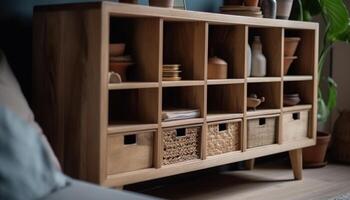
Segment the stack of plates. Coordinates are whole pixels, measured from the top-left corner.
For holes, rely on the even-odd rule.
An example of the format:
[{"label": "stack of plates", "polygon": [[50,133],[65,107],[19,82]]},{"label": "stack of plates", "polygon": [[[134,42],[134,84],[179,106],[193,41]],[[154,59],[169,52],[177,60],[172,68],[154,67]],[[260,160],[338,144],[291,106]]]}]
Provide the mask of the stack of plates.
[{"label": "stack of plates", "polygon": [[258,17],[261,18],[263,17],[262,12],[260,7],[250,6],[245,6],[229,5],[225,5],[220,8],[221,12],[221,13],[225,14],[238,15],[254,17]]},{"label": "stack of plates", "polygon": [[180,67],[182,65],[176,64],[165,64],[167,65],[163,65],[163,81],[176,81],[181,80],[181,79],[180,72],[181,74]]}]

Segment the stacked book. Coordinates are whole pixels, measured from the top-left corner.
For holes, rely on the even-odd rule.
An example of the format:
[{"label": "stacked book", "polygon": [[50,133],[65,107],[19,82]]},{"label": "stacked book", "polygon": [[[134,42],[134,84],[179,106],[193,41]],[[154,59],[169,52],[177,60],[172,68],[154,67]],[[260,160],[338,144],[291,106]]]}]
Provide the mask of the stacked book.
[{"label": "stacked book", "polygon": [[253,17],[257,17],[261,18],[263,17],[262,12],[260,7],[256,6],[250,6],[232,5],[225,5],[220,8],[221,13],[225,14],[236,15],[246,16]]}]

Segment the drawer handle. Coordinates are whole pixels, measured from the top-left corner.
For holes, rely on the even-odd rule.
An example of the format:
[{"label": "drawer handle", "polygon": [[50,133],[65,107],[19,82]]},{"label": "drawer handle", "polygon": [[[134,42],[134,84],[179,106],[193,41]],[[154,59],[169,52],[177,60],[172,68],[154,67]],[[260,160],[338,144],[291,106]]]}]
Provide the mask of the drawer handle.
[{"label": "drawer handle", "polygon": [[266,118],[260,118],[259,121],[259,125],[262,126],[266,124]]},{"label": "drawer handle", "polygon": [[219,132],[224,131],[228,130],[227,129],[227,124],[225,123],[221,123],[223,124],[219,124]]},{"label": "drawer handle", "polygon": [[176,137],[181,137],[186,136],[186,128],[182,128],[180,129],[176,129]]},{"label": "drawer handle", "polygon": [[131,145],[136,144],[137,140],[136,142],[136,134],[132,134],[134,135],[125,135],[124,138],[124,145]]},{"label": "drawer handle", "polygon": [[300,112],[296,113],[294,113],[292,114],[293,120],[300,120]]}]

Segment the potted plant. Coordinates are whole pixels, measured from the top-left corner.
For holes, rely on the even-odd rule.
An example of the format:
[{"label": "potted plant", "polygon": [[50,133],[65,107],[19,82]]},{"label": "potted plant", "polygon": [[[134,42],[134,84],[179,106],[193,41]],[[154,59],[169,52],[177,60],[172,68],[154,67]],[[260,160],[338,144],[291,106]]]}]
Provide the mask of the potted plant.
[{"label": "potted plant", "polygon": [[[320,51],[318,71],[318,110],[317,117],[319,123],[325,123],[328,119],[336,104],[337,96],[337,83],[329,76],[324,76],[323,71],[325,65],[326,59],[330,52],[334,43],[337,42],[350,42],[350,25],[349,12],[343,0],[298,0],[299,9],[296,10],[298,14],[298,19],[302,21],[311,21],[314,16],[320,15],[324,21],[326,29]],[[324,162],[327,149],[330,138],[330,134],[326,133],[318,132],[317,141],[316,146],[307,148],[303,150],[304,156],[304,165],[312,167],[323,166],[327,163]],[[326,89],[328,94],[326,99],[322,91],[320,85],[327,83]]]}]

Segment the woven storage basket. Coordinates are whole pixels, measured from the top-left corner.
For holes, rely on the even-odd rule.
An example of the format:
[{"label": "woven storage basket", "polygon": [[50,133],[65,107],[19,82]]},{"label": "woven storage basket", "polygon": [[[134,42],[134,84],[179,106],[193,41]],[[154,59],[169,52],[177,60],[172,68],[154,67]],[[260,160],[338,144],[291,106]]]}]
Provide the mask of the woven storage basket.
[{"label": "woven storage basket", "polygon": [[196,127],[186,127],[176,128],[178,127],[163,130],[163,165],[167,165],[185,161],[194,159],[198,159],[200,154],[200,143],[201,125]]},{"label": "woven storage basket", "polygon": [[300,140],[304,139],[308,137],[308,124],[309,118],[308,116],[309,110],[302,110],[304,111],[287,112],[282,114],[283,130],[283,137],[282,137],[284,142],[291,142]]},{"label": "woven storage basket", "polygon": [[229,152],[236,151],[240,149],[240,142],[241,124],[240,126],[241,121],[227,121],[225,122],[217,122],[209,124],[208,123],[207,148],[207,155],[210,156],[221,154]]},{"label": "woven storage basket", "polygon": [[333,143],[331,149],[331,154],[334,159],[338,161],[349,163],[350,163],[350,111],[345,111],[340,113],[340,115],[336,121],[334,127],[333,136],[332,134],[333,139]]},{"label": "woven storage basket", "polygon": [[260,117],[262,118],[253,119],[249,119],[248,122],[248,148],[252,148],[255,147],[268,145],[273,144],[276,142],[276,117]]}]

